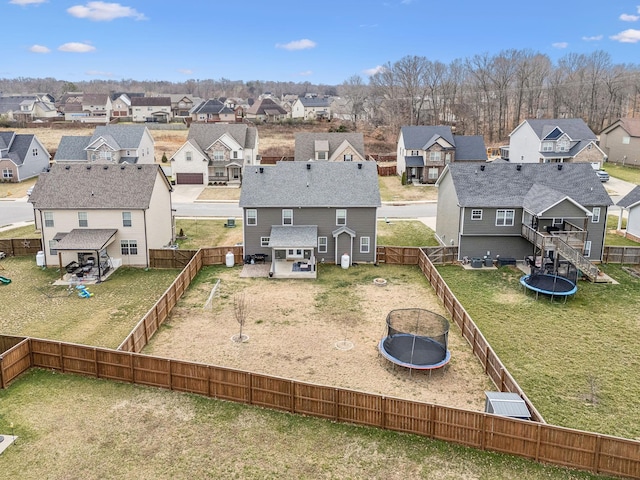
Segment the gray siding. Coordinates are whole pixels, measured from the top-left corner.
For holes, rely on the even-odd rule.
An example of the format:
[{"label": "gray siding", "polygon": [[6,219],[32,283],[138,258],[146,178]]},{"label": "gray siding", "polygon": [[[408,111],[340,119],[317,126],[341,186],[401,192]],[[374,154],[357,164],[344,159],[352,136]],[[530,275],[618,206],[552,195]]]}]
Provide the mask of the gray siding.
[{"label": "gray siding", "polygon": [[546,218],[561,218],[572,219],[570,218],[580,219],[584,218],[586,214],[583,209],[570,202],[565,200],[557,205],[546,211],[543,216]]},{"label": "gray siding", "polygon": [[[337,262],[334,256],[336,248],[332,232],[341,227],[336,225],[336,208],[293,208],[293,225],[314,225],[318,227],[318,235],[327,237],[328,244],[326,253],[318,253],[316,247],[314,253],[319,262],[323,257],[327,263],[340,262],[340,257],[345,251],[345,238],[349,238],[347,234],[340,235]],[[366,263],[375,261],[376,239],[376,208],[347,208],[347,222],[346,227],[356,232],[356,236],[353,240],[352,261]],[[271,254],[271,247],[260,247],[260,237],[269,237],[272,225],[282,225],[282,208],[257,208],[257,226],[246,225],[246,209],[244,209],[244,245],[245,255],[258,253]],[[370,252],[366,254],[360,254],[360,237],[370,237]]]},{"label": "gray siding", "polygon": [[587,224],[587,229],[588,231],[587,240],[592,242],[591,249],[590,259],[595,260],[602,260],[605,233],[606,231],[606,222],[608,207],[600,207],[601,209],[599,222],[594,224],[591,220]]},{"label": "gray siding", "polygon": [[[463,213],[463,222],[462,231],[463,235],[521,235],[522,215],[522,208],[507,208],[499,210],[514,210],[514,226],[496,226],[496,217],[498,208],[472,208],[468,207],[462,209]],[[482,210],[482,220],[471,220],[471,216],[472,210]]]},{"label": "gray siding", "polygon": [[[23,181],[37,176],[49,166],[49,154],[34,137],[25,155],[23,163],[18,169],[19,181]],[[37,155],[33,155],[34,151],[37,151]]]},{"label": "gray siding", "polygon": [[518,260],[523,260],[525,256],[533,254],[533,245],[520,236],[505,237],[501,236],[489,237],[491,236],[462,236],[460,242],[459,253],[460,259],[466,256],[470,258],[475,257],[484,257],[489,251],[491,258],[495,259],[498,255],[502,257],[512,257]]}]

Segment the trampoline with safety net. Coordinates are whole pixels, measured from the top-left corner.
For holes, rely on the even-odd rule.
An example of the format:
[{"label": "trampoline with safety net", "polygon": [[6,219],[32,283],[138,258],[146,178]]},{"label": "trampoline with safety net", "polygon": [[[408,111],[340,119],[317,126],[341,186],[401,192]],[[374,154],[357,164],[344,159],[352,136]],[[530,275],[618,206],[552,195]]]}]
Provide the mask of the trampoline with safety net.
[{"label": "trampoline with safety net", "polygon": [[447,319],[433,312],[423,309],[414,308],[393,310],[389,313],[386,322],[386,334],[379,343],[379,350],[382,356],[396,365],[411,369],[422,370],[434,370],[444,366],[450,361],[450,353],[448,349],[448,341],[449,323]]}]

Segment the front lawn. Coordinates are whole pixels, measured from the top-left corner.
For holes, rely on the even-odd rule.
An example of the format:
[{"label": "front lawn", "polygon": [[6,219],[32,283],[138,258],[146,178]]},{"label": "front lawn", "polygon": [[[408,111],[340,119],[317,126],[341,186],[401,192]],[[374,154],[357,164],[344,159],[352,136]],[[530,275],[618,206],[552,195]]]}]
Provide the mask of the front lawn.
[{"label": "front lawn", "polygon": [[466,271],[457,266],[441,266],[438,270],[479,327],[507,368],[548,422],[553,424],[635,439],[640,438],[640,379],[637,374],[640,363],[640,344],[637,340],[640,335],[640,279],[634,277],[617,265],[603,265],[604,271],[621,284],[594,284],[580,280],[577,294],[564,304],[557,300],[551,303],[547,297],[535,298],[535,293],[524,292],[519,280],[523,273],[508,266],[495,271]]},{"label": "front lawn", "polygon": [[379,177],[379,184],[381,200],[385,202],[420,201],[436,201],[438,196],[438,188],[432,185],[402,185],[400,176],[391,176]]},{"label": "front lawn", "polygon": [[636,167],[628,166],[624,166],[616,164],[610,163],[605,163],[602,168],[608,172],[610,176],[632,183],[636,184],[640,184],[640,168]]},{"label": "front lawn", "polygon": [[378,220],[377,224],[378,228],[377,235],[377,245],[382,246],[414,246],[418,247],[427,246],[438,246],[439,244],[433,231],[422,222],[413,220],[394,220],[389,222],[382,220]]},{"label": "front lawn", "polygon": [[74,292],[70,292],[67,287],[51,285],[60,276],[56,269],[42,269],[36,266],[34,257],[10,257],[2,260],[0,274],[12,280],[10,284],[0,286],[2,313],[0,317],[0,333],[7,335],[28,336],[91,345],[116,348],[172,282],[179,270],[148,270],[122,267],[116,271],[103,283],[86,287],[94,296],[90,298],[81,298]]}]

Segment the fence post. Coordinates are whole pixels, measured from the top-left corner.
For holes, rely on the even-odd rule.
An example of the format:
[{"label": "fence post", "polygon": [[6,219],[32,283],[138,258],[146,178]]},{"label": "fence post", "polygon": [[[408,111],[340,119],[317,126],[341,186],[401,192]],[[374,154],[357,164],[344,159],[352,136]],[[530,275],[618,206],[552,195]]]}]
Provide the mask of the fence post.
[{"label": "fence post", "polygon": [[387,401],[386,397],[382,396],[381,399],[380,403],[381,415],[381,419],[380,424],[381,428],[386,429],[386,411]]},{"label": "fence post", "polygon": [[598,473],[599,471],[599,464],[600,452],[602,443],[601,439],[602,439],[601,435],[597,435],[596,440],[594,455],[593,466],[592,468],[593,472]]},{"label": "fence post", "polygon": [[540,448],[541,438],[541,424],[539,423],[537,424],[536,433],[536,437],[537,435],[536,442],[535,461],[539,461]]},{"label": "fence post", "polygon": [[4,357],[0,356],[0,389],[4,389],[5,388],[4,379],[4,373],[3,358]]}]

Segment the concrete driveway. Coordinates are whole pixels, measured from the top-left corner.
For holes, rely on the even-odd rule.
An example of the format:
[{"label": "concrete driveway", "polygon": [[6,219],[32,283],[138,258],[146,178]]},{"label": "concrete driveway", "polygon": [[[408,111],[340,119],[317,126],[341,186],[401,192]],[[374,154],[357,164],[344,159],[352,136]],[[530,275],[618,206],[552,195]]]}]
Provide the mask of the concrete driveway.
[{"label": "concrete driveway", "polygon": [[172,203],[193,203],[197,199],[204,189],[206,187],[203,185],[174,185],[172,195]]},{"label": "concrete driveway", "polygon": [[629,193],[636,185],[632,183],[612,177],[610,177],[609,181],[604,183],[603,184],[613,201],[616,202]]}]

